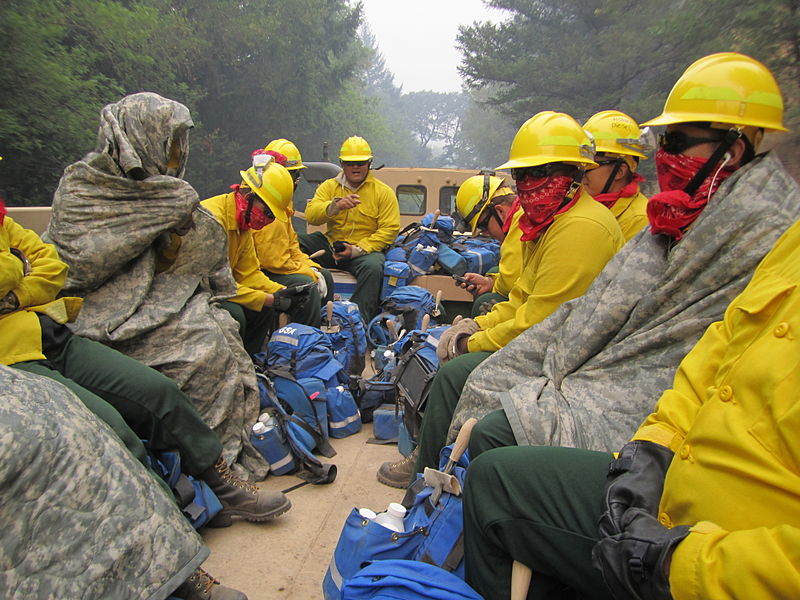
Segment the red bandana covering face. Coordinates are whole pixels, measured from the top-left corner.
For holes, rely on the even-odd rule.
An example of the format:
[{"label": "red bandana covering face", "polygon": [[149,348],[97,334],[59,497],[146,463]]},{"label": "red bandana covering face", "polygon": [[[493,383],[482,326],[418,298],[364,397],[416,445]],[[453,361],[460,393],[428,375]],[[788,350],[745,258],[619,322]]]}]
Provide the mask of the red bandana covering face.
[{"label": "red bandana covering face", "polygon": [[2,225],[4,221],[5,216],[7,213],[6,207],[3,200],[1,198],[0,201],[0,225]]},{"label": "red bandana covering face", "polygon": [[637,173],[634,173],[631,181],[618,191],[595,195],[594,199],[608,208],[612,208],[620,198],[632,197],[638,193],[638,184],[646,179]]},{"label": "red bandana covering face", "polygon": [[248,219],[247,220],[248,197],[240,192],[240,185],[237,184],[230,187],[234,190],[236,209],[236,218],[238,227],[240,231],[255,230],[259,230],[274,221],[274,217],[265,213],[263,201],[259,200],[253,202]]},{"label": "red bandana covering face", "polygon": [[683,230],[696,220],[721,183],[735,171],[737,167],[727,166],[715,173],[711,172],[691,198],[683,189],[708,160],[703,158],[669,154],[660,149],[656,152],[655,159],[658,180],[661,192],[650,198],[647,208],[647,214],[652,234],[665,234],[679,240],[683,237]]},{"label": "red bandana covering face", "polygon": [[569,210],[579,198],[580,192],[575,195],[567,204],[560,208],[561,204],[573,181],[571,177],[560,175],[555,175],[550,177],[528,178],[516,181],[517,191],[517,199],[523,208],[524,214],[520,217],[519,224],[523,233],[521,237],[521,241],[532,241],[539,237],[553,221],[555,216]]},{"label": "red bandana covering face", "polygon": [[508,214],[504,222],[502,227],[502,231],[506,234],[509,232],[514,216],[521,205],[520,202],[519,197],[515,197]]}]

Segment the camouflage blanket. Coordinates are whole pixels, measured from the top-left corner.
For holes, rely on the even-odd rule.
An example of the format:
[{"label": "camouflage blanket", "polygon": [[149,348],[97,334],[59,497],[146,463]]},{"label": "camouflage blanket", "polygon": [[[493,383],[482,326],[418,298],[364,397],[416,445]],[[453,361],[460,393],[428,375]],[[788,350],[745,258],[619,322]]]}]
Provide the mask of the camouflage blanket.
[{"label": "camouflage blanket", "polygon": [[165,598],[205,560],[209,551],[173,502],[138,461],[128,453],[110,429],[86,409],[74,394],[54,381],[0,365],[0,517],[3,523],[0,557],[0,587],[3,597],[48,600],[57,598],[89,600],[99,598],[159,600]]},{"label": "camouflage blanket", "polygon": [[[152,94],[136,94],[104,109],[96,151],[66,168],[54,196],[51,220],[46,234],[70,269],[63,293],[86,298],[78,320],[71,326],[74,332],[107,345],[154,368],[176,381],[223,443],[224,458],[245,476],[263,480],[269,470],[266,462],[249,442],[249,428],[258,418],[259,397],[253,364],[243,347],[235,320],[218,303],[237,292],[227,257],[226,233],[210,213],[201,207],[196,192],[186,181],[158,173],[167,172],[165,146],[189,117],[184,106]],[[191,214],[195,225],[181,240],[174,262],[165,270],[156,273],[157,248],[169,245],[171,230],[186,222]],[[145,172],[146,178],[128,176],[137,170]]]},{"label": "camouflage blanket", "polygon": [[711,323],[720,319],[731,300],[745,287],[754,269],[780,235],[800,216],[800,190],[776,158],[768,154],[739,170],[724,183],[685,237],[677,244],[646,229],[631,240],[605,267],[585,295],[564,304],[550,317],[530,328],[470,373],[448,434],[451,441],[465,420],[503,408],[519,445],[545,445],[577,447],[603,451],[619,450],[653,408],[662,391],[670,387],[677,365]]}]

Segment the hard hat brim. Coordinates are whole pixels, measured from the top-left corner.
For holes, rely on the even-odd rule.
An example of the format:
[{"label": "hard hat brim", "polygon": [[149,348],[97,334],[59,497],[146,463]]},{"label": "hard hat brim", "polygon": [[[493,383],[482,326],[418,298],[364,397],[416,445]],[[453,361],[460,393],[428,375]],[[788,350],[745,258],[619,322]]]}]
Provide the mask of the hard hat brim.
[{"label": "hard hat brim", "polygon": [[252,186],[248,181],[247,171],[239,171],[242,178],[242,184],[255,192],[258,196],[268,207],[274,216],[276,220],[285,223],[289,221],[289,218],[284,209],[277,204],[272,198],[267,196],[259,189]]}]

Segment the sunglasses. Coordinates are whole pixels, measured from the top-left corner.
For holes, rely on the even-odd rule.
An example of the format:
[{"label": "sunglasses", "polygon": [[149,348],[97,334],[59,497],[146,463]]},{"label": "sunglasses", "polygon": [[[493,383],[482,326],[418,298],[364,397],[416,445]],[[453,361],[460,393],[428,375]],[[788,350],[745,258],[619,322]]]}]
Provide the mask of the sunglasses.
[{"label": "sunglasses", "polygon": [[667,131],[659,135],[658,142],[662,150],[668,154],[680,154],[694,146],[706,143],[718,143],[722,141],[722,137],[697,137],[689,136],[681,131]]},{"label": "sunglasses", "polygon": [[514,180],[520,180],[528,178],[539,178],[548,177],[559,168],[563,168],[563,165],[552,164],[514,168],[511,169],[511,175]]},{"label": "sunglasses", "polygon": [[273,213],[269,207],[260,197],[257,193],[251,191],[246,197],[249,205],[248,216],[253,207],[258,207],[265,216],[265,217],[270,219],[274,219],[275,217]]},{"label": "sunglasses", "polygon": [[365,160],[361,161],[341,161],[342,166],[353,167],[358,167],[367,165],[371,161]]}]

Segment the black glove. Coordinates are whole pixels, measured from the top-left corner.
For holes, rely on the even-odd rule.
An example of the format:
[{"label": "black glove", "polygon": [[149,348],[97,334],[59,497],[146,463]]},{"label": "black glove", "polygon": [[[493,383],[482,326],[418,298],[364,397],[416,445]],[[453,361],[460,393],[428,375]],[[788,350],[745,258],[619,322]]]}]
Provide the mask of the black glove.
[{"label": "black glove", "polygon": [[600,537],[607,537],[621,532],[622,528],[619,524],[623,514],[631,507],[641,508],[651,515],[656,516],[663,489],[663,481],[674,454],[669,448],[652,442],[638,440],[626,443],[619,453],[619,457],[611,461],[604,493],[604,510],[598,522]]},{"label": "black glove", "polygon": [[630,508],[621,519],[622,533],[601,539],[592,549],[592,558],[593,566],[601,571],[603,579],[615,598],[632,598],[644,600],[672,600],[669,584],[669,569],[674,548],[689,534],[689,526],[679,526],[669,529],[665,527],[655,518],[640,508]]},{"label": "black glove", "polygon": [[273,309],[283,312],[288,312],[298,310],[304,306],[308,299],[310,289],[316,285],[314,282],[299,284],[292,284],[279,290],[273,294]]}]

